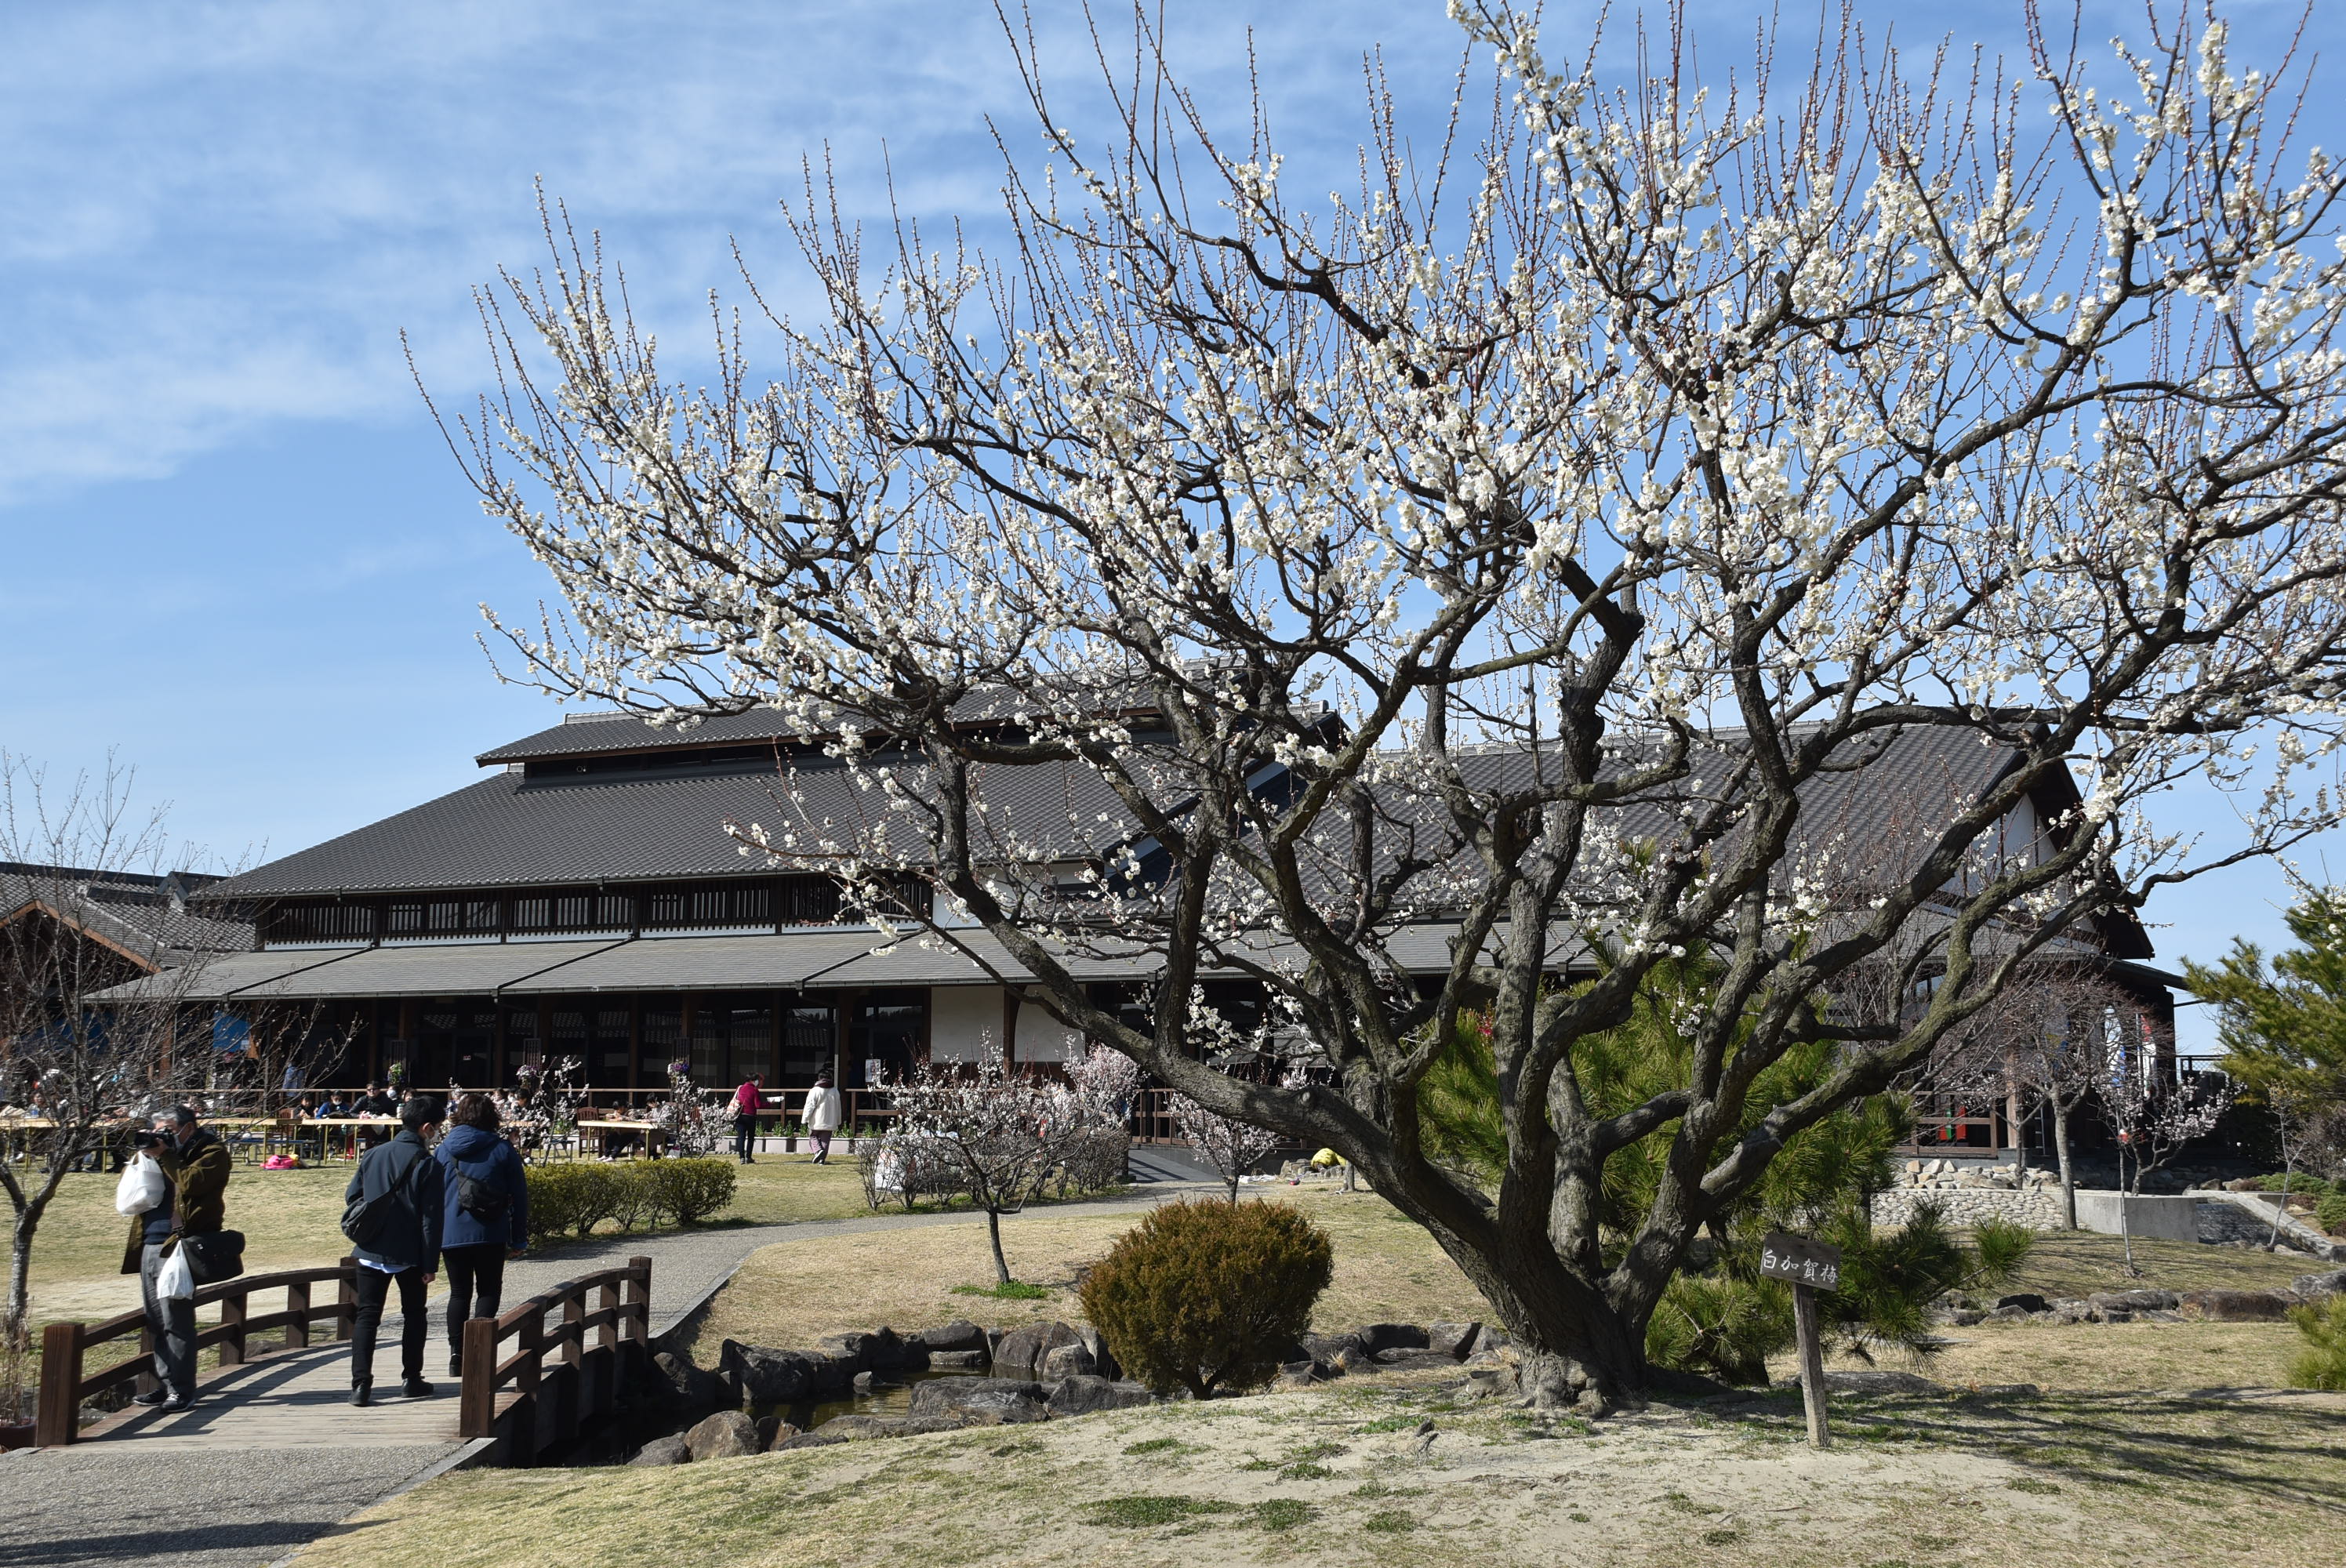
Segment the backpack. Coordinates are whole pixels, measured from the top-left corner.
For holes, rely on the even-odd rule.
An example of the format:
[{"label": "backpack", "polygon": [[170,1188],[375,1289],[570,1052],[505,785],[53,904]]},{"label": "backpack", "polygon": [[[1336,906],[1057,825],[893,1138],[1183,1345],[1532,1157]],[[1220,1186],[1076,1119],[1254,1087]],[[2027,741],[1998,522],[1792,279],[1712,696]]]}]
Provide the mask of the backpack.
[{"label": "backpack", "polygon": [[[416,1166],[416,1157],[411,1156],[404,1167],[388,1176],[383,1191],[371,1198],[362,1196],[349,1200],[341,1225],[342,1234],[359,1249],[379,1252],[378,1243],[387,1226],[396,1220],[402,1212],[401,1186]],[[398,1146],[386,1144],[385,1149]]]},{"label": "backpack", "polygon": [[510,1195],[500,1186],[493,1186],[485,1176],[477,1177],[466,1171],[463,1165],[451,1160],[451,1167],[455,1175],[458,1210],[487,1227],[504,1218],[509,1207]]}]

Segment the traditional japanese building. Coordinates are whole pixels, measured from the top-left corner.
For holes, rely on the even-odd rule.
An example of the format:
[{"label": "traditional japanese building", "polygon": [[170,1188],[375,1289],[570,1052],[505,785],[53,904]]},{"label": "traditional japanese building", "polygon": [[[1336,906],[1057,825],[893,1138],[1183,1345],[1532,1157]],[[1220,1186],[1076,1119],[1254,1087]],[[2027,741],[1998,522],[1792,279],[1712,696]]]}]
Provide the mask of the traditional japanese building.
[{"label": "traditional japanese building", "polygon": [[[957,934],[1014,983],[1008,988],[950,943],[890,939],[821,872],[769,871],[745,855],[727,824],[869,822],[879,802],[840,764],[789,740],[783,715],[765,710],[676,729],[610,714],[582,716],[480,755],[487,777],[453,793],[200,891],[207,908],[251,920],[252,950],[213,958],[190,994],[233,1016],[301,1003],[340,1057],[312,1064],[311,1085],[357,1084],[400,1063],[417,1084],[504,1084],[524,1065],[576,1056],[591,1088],[653,1088],[679,1060],[703,1085],[762,1073],[770,1086],[803,1087],[822,1071],[854,1089],[923,1060],[973,1060],[994,1040],[1020,1063],[1053,1063],[1066,1054],[1066,1029],[1015,993],[1023,972],[981,931]],[[1918,729],[1849,784],[1827,779],[1806,813],[1819,832],[1858,845],[1894,838],[1991,784],[2014,759],[1970,735]],[[1049,836],[1071,870],[1149,850],[1119,799],[1086,768],[1056,766],[987,770],[987,809]],[[2071,948],[2162,999],[2168,978],[2143,966],[2151,947],[2137,924],[2116,919]],[[1072,962],[1105,1000],[1139,997],[1157,961],[1145,954]],[[1455,927],[1433,915],[1392,944],[1399,962],[1431,978],[1445,970]],[[2025,845],[2076,800],[2074,795],[2027,802],[2006,836]],[[1215,983],[1216,1004],[1242,1014],[1253,1004],[1246,983]],[[1494,748],[1472,764],[1496,772],[1527,766],[1523,751]],[[915,878],[888,894],[903,907],[929,895]],[[1396,801],[1393,820],[1434,803]],[[1557,969],[1570,968],[1572,943],[1558,940]],[[1268,774],[1255,787],[1276,792],[1289,781]],[[1148,715],[1131,721],[1145,742]]]}]

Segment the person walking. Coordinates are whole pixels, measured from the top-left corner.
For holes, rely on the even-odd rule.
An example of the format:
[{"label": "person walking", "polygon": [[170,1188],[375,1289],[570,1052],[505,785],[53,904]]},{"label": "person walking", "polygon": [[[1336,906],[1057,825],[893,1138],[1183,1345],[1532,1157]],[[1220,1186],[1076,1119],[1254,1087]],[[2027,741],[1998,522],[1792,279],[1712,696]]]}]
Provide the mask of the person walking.
[{"label": "person walking", "polygon": [[219,1232],[224,1225],[224,1192],[233,1169],[230,1152],[218,1137],[199,1126],[196,1110],[183,1104],[154,1116],[150,1131],[136,1137],[139,1151],[155,1160],[165,1178],[164,1193],[155,1206],[133,1217],[121,1272],[139,1275],[146,1327],[153,1338],[156,1390],[137,1397],[136,1402],[173,1411],[189,1409],[194,1402],[196,1359],[194,1303],[190,1298],[159,1298],[157,1280],[165,1262],[187,1236]]},{"label": "person walking", "polygon": [[454,1099],[448,1129],[434,1153],[443,1170],[444,1210],[439,1252],[451,1285],[445,1317],[451,1377],[462,1378],[464,1326],[472,1318],[495,1318],[499,1312],[505,1263],[525,1253],[528,1234],[526,1171],[515,1148],[498,1133],[501,1120],[495,1103],[486,1095],[466,1093]]},{"label": "person walking", "polygon": [[444,1172],[428,1145],[440,1119],[439,1106],[427,1095],[413,1095],[401,1106],[402,1130],[389,1141],[366,1152],[346,1189],[343,1231],[352,1243],[356,1260],[356,1311],[352,1330],[351,1404],[362,1408],[371,1403],[375,1342],[390,1288],[398,1284],[403,1319],[402,1363],[404,1394],[410,1398],[429,1398],[434,1390],[422,1376],[427,1329],[425,1290],[435,1278],[444,1215]]},{"label": "person walking", "polygon": [[733,1098],[735,1145],[737,1158],[740,1163],[754,1163],[754,1148],[758,1127],[758,1116],[763,1107],[762,1075],[752,1074],[739,1085]]},{"label": "person walking", "polygon": [[815,1164],[827,1164],[833,1134],[842,1124],[843,1117],[843,1098],[827,1074],[819,1076],[807,1096],[802,1118],[816,1145]]}]

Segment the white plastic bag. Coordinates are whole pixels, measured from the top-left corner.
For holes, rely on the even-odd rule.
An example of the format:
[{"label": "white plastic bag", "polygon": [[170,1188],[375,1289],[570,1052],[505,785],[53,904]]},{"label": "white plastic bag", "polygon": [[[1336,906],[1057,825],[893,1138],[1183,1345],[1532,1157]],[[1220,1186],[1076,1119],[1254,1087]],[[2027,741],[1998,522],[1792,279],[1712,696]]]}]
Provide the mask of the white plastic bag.
[{"label": "white plastic bag", "polygon": [[161,1202],[166,1186],[164,1175],[156,1162],[141,1154],[127,1166],[117,1185],[116,1205],[118,1214],[128,1217],[146,1213]]},{"label": "white plastic bag", "polygon": [[192,1270],[185,1250],[183,1247],[174,1248],[165,1260],[158,1275],[156,1293],[159,1299],[185,1299],[192,1297],[196,1288]]}]

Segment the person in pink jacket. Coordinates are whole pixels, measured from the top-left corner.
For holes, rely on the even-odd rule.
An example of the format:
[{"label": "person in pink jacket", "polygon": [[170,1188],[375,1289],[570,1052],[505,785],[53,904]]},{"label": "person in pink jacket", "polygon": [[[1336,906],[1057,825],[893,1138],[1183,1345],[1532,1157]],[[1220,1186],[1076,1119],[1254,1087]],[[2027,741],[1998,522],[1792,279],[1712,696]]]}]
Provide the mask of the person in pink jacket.
[{"label": "person in pink jacket", "polygon": [[753,1151],[758,1130],[758,1120],[764,1103],[761,1074],[750,1074],[737,1089],[732,1103],[737,1158],[742,1163],[754,1163]]}]

